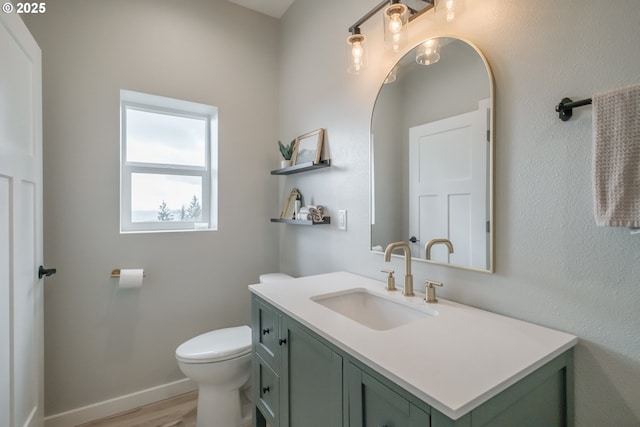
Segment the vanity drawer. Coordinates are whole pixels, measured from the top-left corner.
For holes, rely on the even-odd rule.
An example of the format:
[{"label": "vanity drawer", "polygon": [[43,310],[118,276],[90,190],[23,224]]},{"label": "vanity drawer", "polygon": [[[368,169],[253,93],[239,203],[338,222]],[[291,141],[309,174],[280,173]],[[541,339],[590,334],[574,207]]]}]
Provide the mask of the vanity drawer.
[{"label": "vanity drawer", "polygon": [[280,351],[280,346],[279,342],[280,334],[280,317],[278,312],[273,308],[254,298],[252,304],[252,309],[253,313],[252,320],[252,331],[255,350],[266,361],[274,368],[279,366],[278,362]]},{"label": "vanity drawer", "polygon": [[273,426],[279,426],[280,388],[280,378],[268,364],[258,355],[254,355],[253,360],[253,395],[254,403],[258,407],[268,423]]}]

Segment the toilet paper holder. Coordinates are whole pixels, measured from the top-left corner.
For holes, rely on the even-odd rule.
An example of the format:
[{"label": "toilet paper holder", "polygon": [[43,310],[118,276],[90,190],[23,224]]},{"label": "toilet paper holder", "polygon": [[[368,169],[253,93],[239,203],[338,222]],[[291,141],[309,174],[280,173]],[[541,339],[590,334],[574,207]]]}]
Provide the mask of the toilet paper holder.
[{"label": "toilet paper holder", "polygon": [[[110,277],[113,278],[120,278],[121,274],[121,270],[120,268],[116,268],[111,271],[111,273]],[[143,277],[146,277],[146,273],[143,273]]]}]

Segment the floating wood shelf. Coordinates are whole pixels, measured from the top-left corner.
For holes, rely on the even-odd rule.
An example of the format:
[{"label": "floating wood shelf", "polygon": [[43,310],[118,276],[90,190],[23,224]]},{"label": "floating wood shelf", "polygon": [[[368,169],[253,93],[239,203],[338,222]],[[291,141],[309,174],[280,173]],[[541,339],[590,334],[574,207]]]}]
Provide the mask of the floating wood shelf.
[{"label": "floating wood shelf", "polygon": [[330,159],[320,160],[319,164],[311,162],[299,164],[284,168],[270,171],[272,175],[287,175],[309,171],[317,169],[329,167],[331,163]]},{"label": "floating wood shelf", "polygon": [[330,217],[326,216],[323,222],[316,222],[309,220],[297,220],[291,219],[273,218],[272,217],[271,222],[280,223],[292,224],[297,225],[319,225],[330,224]]}]

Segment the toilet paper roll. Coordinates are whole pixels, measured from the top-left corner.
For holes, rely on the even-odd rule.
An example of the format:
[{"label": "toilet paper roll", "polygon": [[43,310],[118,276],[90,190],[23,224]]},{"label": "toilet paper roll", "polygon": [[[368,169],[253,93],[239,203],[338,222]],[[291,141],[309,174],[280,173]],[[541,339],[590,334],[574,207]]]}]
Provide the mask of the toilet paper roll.
[{"label": "toilet paper roll", "polygon": [[144,269],[121,269],[120,272],[119,282],[118,286],[123,289],[130,288],[140,288],[143,283]]}]

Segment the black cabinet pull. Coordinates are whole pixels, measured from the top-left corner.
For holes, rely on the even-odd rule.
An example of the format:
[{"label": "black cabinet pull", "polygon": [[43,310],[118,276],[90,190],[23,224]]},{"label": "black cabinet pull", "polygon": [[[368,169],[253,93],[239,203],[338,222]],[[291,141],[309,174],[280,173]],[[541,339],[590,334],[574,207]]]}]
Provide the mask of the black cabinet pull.
[{"label": "black cabinet pull", "polygon": [[282,345],[287,343],[287,339],[285,338],[279,338],[279,345]]},{"label": "black cabinet pull", "polygon": [[263,394],[264,394],[270,391],[270,387],[268,386],[266,386],[262,388],[262,390]]},{"label": "black cabinet pull", "polygon": [[265,328],[263,329],[262,330],[262,334],[265,335],[269,333],[270,332],[270,328]]}]

